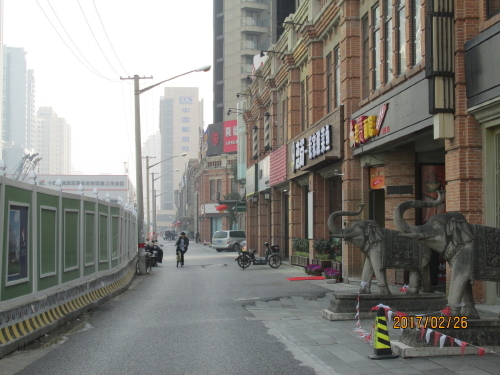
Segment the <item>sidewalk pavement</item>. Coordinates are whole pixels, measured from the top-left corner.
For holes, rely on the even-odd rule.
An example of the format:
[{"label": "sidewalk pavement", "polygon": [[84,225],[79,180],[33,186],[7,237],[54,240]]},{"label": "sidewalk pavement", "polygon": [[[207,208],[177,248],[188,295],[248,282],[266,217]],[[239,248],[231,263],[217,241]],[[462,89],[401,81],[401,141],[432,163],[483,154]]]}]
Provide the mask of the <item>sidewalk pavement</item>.
[{"label": "sidewalk pavement", "polygon": [[[322,310],[328,307],[333,292],[326,292],[326,297],[317,299],[309,299],[298,296],[271,301],[250,301],[245,307],[253,316],[252,320],[262,320],[274,335],[278,337],[297,358],[315,369],[318,374],[344,374],[349,375],[364,374],[430,374],[443,375],[454,374],[469,375],[500,374],[500,355],[488,354],[481,357],[472,355],[460,356],[446,356],[383,360],[371,360],[368,356],[374,354],[373,346],[367,343],[354,331],[356,320],[344,321],[330,321],[322,318]],[[341,283],[328,285],[324,279],[317,281],[289,281],[293,282],[311,282],[333,291],[343,291],[350,290],[357,292],[358,286]],[[303,270],[284,263],[277,271],[288,277],[305,275]],[[391,340],[399,339],[401,330],[394,330],[389,323],[389,335]],[[361,320],[361,327],[369,332],[373,324],[373,320]],[[355,314],[355,306],[353,306],[353,318]],[[499,306],[495,306],[497,314]]]}]

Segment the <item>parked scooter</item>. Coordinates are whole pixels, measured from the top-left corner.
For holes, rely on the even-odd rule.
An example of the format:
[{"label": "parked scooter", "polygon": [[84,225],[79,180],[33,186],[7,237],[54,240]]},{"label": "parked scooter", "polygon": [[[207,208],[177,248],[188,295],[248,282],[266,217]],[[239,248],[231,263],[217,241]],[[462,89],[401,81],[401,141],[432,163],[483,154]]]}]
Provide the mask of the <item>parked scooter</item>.
[{"label": "parked scooter", "polygon": [[270,246],[269,242],[265,242],[263,246],[266,246],[265,257],[263,258],[255,258],[256,249],[246,250],[242,250],[238,251],[238,256],[235,260],[242,269],[248,268],[251,264],[258,265],[264,265],[269,264],[270,267],[275,268],[279,268],[282,262],[279,253],[279,246],[277,245]]},{"label": "parked scooter", "polygon": [[158,265],[158,263],[162,263],[163,254],[163,250],[159,247],[163,246],[158,244],[156,240],[149,243],[145,245],[145,251],[149,253],[150,255],[150,260],[151,264],[153,267]]}]

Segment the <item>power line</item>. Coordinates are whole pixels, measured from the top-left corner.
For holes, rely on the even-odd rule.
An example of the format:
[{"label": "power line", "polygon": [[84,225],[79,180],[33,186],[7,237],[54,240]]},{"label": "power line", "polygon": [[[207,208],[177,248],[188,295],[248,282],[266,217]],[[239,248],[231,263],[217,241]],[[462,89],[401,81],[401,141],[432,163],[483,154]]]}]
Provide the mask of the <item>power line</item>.
[{"label": "power line", "polygon": [[107,58],[102,49],[91,27],[84,12],[82,6],[81,8],[80,0],[77,0],[79,6],[87,24],[92,34],[97,45],[103,56],[113,71],[119,76],[121,75],[116,71]]},{"label": "power line", "polygon": [[[66,42],[54,25],[44,10],[41,6],[38,0],[36,0],[37,3],[43,13],[55,31],[66,46],[75,57],[91,72],[96,75],[109,81],[116,82],[118,81],[106,77],[100,73],[89,63],[88,63],[92,68],[92,69],[84,63],[68,44]],[[82,56],[87,62],[88,62],[85,58],[82,53]],[[56,14],[56,17],[59,21],[59,19]],[[76,49],[76,44],[75,47]]]},{"label": "power line", "polygon": [[99,19],[105,34],[107,38],[113,52],[120,65],[123,69],[127,75],[129,75],[126,70],[122,64],[115,51],[104,26],[99,13],[98,11],[95,3],[94,0],[92,0],[93,4]]}]

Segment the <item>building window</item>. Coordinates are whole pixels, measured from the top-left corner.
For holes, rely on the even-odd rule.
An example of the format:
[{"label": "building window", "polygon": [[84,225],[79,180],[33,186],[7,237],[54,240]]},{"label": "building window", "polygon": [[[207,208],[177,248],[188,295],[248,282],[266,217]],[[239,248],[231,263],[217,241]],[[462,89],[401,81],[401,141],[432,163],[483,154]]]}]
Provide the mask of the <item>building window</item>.
[{"label": "building window", "polygon": [[422,8],[419,0],[412,0],[412,39],[413,61],[413,66],[414,66],[421,62],[422,58],[421,43],[422,34],[421,23],[421,12]]},{"label": "building window", "polygon": [[182,117],[182,123],[188,123],[190,122],[190,118],[188,117]]},{"label": "building window", "polygon": [[188,108],[184,108],[183,107],[182,112],[186,113],[190,112],[190,109]]},{"label": "building window", "polygon": [[329,54],[326,57],[326,97],[327,95],[326,111],[328,114],[331,110],[332,100],[332,56],[333,55]]},{"label": "building window", "polygon": [[189,150],[189,146],[182,146],[181,149],[181,151],[188,152]]},{"label": "building window", "polygon": [[217,182],[217,194],[218,196],[222,196],[222,179],[218,179],[216,180]]},{"label": "building window", "polygon": [[230,179],[231,183],[231,193],[239,193],[239,189],[237,181],[235,178],[232,178]]},{"label": "building window", "polygon": [[340,69],[340,50],[338,45],[334,49],[334,103],[334,107],[336,108],[340,106],[341,102],[340,97],[341,93],[340,86],[341,82]]},{"label": "building window", "polygon": [[216,201],[216,180],[210,180],[210,201]]},{"label": "building window", "polygon": [[182,138],[182,142],[189,142],[190,140],[190,138],[186,136],[185,136],[183,137]]},{"label": "building window", "polygon": [[372,9],[372,33],[373,41],[372,39],[373,47],[373,89],[375,90],[379,88],[381,84],[380,69],[380,9],[379,5],[375,5]]},{"label": "building window", "polygon": [[490,18],[499,13],[500,13],[500,0],[487,0],[487,17]]},{"label": "building window", "polygon": [[307,78],[301,82],[301,130],[305,130],[307,127]]},{"label": "building window", "polygon": [[190,128],[188,127],[182,127],[182,132],[189,132],[190,130]]},{"label": "building window", "polygon": [[368,17],[366,14],[362,19],[362,33],[363,43],[362,78],[362,82],[363,98],[366,98],[369,94],[369,75],[370,71],[369,66],[369,24]]},{"label": "building window", "polygon": [[393,34],[392,36],[393,29],[392,10],[393,12],[392,0],[385,0],[384,4],[385,24],[384,30],[385,34],[385,62],[384,67],[385,83],[389,82],[394,78],[393,71]]},{"label": "building window", "polygon": [[398,74],[400,75],[404,73],[406,69],[406,35],[405,22],[406,18],[405,13],[405,4],[404,0],[399,0],[397,8],[397,14],[396,21],[398,22],[397,29],[398,29],[397,44],[398,49],[397,56],[397,64]]}]

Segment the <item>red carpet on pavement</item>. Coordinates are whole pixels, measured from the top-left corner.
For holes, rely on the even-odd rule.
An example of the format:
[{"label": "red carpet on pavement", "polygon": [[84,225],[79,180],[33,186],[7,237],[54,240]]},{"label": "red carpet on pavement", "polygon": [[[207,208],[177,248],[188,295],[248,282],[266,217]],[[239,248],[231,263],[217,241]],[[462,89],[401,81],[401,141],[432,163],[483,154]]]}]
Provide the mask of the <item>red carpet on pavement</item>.
[{"label": "red carpet on pavement", "polygon": [[286,279],[292,281],[303,280],[323,280],[326,278],[322,276],[309,276],[307,277],[296,277],[288,278]]}]

